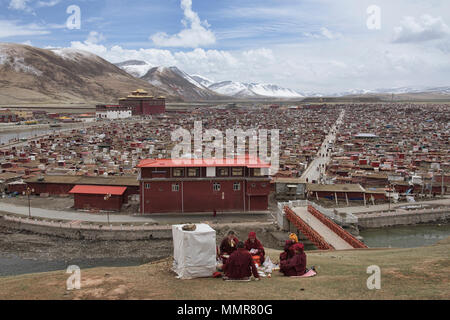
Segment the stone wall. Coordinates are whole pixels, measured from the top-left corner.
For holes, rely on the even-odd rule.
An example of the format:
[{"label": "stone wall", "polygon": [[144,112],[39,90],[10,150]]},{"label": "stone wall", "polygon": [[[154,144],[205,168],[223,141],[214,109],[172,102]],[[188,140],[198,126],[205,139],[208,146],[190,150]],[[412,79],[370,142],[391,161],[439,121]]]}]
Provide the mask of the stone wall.
[{"label": "stone wall", "polygon": [[406,225],[413,225],[423,223],[437,222],[439,221],[446,222],[448,218],[449,214],[447,210],[432,210],[424,212],[424,211],[417,212],[405,213],[390,215],[360,215],[358,218],[358,225],[363,228],[377,228],[393,226]]}]

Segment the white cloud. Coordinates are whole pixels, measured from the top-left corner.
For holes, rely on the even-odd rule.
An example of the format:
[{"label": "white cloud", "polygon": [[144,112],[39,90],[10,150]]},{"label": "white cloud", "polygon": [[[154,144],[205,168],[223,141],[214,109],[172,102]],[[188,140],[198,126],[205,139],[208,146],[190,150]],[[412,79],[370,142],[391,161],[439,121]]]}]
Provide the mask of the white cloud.
[{"label": "white cloud", "polygon": [[196,48],[202,46],[214,44],[216,42],[216,38],[213,32],[209,29],[210,25],[205,21],[201,21],[197,13],[192,10],[192,0],[181,0],[181,6],[184,11],[184,18],[182,22],[185,28],[177,34],[170,36],[163,32],[157,33],[149,38],[159,47],[187,47]]},{"label": "white cloud", "polygon": [[[368,39],[359,41],[356,47],[352,39],[345,39],[341,42],[327,41],[318,46],[314,42],[274,46],[270,48],[260,48],[234,51],[222,50],[207,50],[199,48],[188,51],[173,51],[162,49],[127,49],[120,46],[107,47],[98,43],[82,42],[71,42],[72,48],[90,51],[113,63],[129,60],[143,60],[155,66],[176,66],[189,74],[197,74],[220,81],[228,80],[246,82],[270,83],[302,91],[310,91],[330,93],[345,91],[351,89],[371,89],[408,86],[436,86],[448,84],[448,74],[450,70],[450,62],[447,54],[436,48],[412,47],[408,44],[375,43]],[[349,47],[353,48],[350,55],[348,50]],[[425,84],[422,79],[427,79]]]},{"label": "white cloud", "polygon": [[52,7],[60,3],[62,1],[60,0],[53,0],[49,1],[38,1],[37,6],[40,7]]},{"label": "white cloud", "polygon": [[96,31],[91,31],[88,36],[88,37],[85,42],[87,43],[96,44],[97,44],[104,41],[106,38],[100,33]]},{"label": "white cloud", "polygon": [[30,12],[32,11],[30,7],[26,4],[32,0],[11,0],[9,5],[9,9],[17,10],[22,11]]},{"label": "white cloud", "polygon": [[342,38],[342,34],[338,32],[334,32],[325,27],[321,27],[323,28],[320,28],[320,32],[303,32],[304,37],[319,39],[327,39],[332,40]]},{"label": "white cloud", "polygon": [[326,28],[327,27],[322,27],[321,30],[321,34],[325,37],[331,40],[332,39],[334,39],[342,37],[342,35],[341,34],[337,32],[333,32]]},{"label": "white cloud", "polygon": [[0,38],[5,38],[18,36],[22,36],[41,35],[49,34],[50,32],[43,27],[36,24],[18,25],[18,21],[12,20],[0,20]]},{"label": "white cloud", "polygon": [[448,37],[450,36],[450,28],[444,21],[441,17],[433,17],[430,15],[422,15],[419,19],[409,16],[403,18],[400,26],[394,28],[394,34],[393,43],[420,42]]}]

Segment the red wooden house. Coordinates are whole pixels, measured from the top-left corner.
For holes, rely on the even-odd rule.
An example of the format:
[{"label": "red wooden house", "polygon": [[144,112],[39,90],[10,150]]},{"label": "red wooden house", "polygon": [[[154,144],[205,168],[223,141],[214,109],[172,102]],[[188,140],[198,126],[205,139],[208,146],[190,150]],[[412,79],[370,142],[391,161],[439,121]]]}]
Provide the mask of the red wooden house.
[{"label": "red wooden house", "polygon": [[120,211],[125,200],[125,193],[127,188],[125,187],[97,186],[81,185],[76,185],[69,193],[74,195],[74,209],[95,209],[109,211]]}]

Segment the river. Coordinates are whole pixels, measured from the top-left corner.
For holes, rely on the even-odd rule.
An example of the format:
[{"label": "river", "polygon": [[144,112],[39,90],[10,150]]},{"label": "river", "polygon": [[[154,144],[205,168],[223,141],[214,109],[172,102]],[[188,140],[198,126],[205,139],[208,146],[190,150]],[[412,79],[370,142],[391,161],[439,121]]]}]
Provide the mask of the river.
[{"label": "river", "polygon": [[49,134],[62,130],[62,128],[55,128],[51,129],[35,129],[23,131],[0,132],[0,145],[2,144],[6,144],[16,139],[27,139]]},{"label": "river", "polygon": [[427,225],[403,226],[375,229],[371,229],[361,230],[360,235],[364,238],[364,242],[367,246],[375,248],[383,247],[384,248],[410,248],[431,245],[436,243],[450,236],[450,224],[444,224],[440,225]]},{"label": "river", "polygon": [[74,265],[78,266],[82,270],[87,268],[104,267],[117,267],[136,266],[148,262],[138,258],[115,258],[85,259],[81,259],[70,261],[65,261],[59,260],[55,261],[24,259],[14,255],[10,255],[6,256],[0,256],[0,277],[9,276],[14,276],[33,273],[51,272],[52,271],[66,270],[69,266]]}]

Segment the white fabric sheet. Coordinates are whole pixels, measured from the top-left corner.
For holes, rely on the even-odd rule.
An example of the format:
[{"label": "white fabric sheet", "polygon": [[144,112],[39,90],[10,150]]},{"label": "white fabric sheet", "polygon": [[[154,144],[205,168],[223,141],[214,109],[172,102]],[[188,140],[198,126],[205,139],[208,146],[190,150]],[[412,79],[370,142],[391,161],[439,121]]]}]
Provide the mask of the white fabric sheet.
[{"label": "white fabric sheet", "polygon": [[216,231],[206,224],[196,224],[196,231],[186,231],[182,230],[183,225],[173,225],[172,229],[174,249],[174,262],[173,269],[177,274],[179,279],[190,279],[204,277],[211,277],[216,270]]}]

